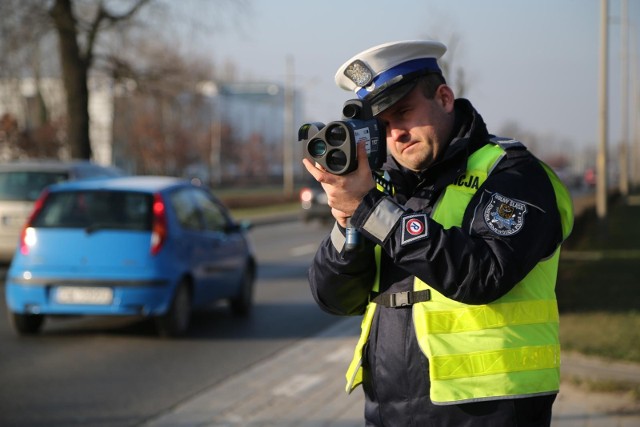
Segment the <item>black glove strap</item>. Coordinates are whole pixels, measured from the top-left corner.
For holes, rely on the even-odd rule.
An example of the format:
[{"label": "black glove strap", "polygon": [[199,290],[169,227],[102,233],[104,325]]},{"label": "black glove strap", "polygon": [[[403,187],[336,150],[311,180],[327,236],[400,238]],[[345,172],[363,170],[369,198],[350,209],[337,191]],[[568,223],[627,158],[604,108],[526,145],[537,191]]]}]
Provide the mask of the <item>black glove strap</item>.
[{"label": "black glove strap", "polygon": [[430,290],[423,290],[421,291],[411,291],[392,293],[372,294],[371,302],[381,305],[388,308],[397,308],[410,306],[417,303],[428,301],[431,299]]}]

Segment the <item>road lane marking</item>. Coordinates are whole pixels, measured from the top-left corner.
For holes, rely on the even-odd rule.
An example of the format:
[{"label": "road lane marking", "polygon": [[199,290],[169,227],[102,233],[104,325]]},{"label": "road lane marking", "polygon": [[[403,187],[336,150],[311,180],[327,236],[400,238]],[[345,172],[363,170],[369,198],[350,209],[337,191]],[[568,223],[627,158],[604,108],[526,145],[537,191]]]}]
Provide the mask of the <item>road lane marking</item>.
[{"label": "road lane marking", "polygon": [[324,376],[320,375],[310,375],[295,375],[289,380],[281,384],[272,390],[272,394],[278,396],[285,396],[290,397],[297,396],[314,387],[323,381]]},{"label": "road lane marking", "polygon": [[343,362],[347,363],[352,359],[353,353],[353,349],[351,343],[347,346],[343,346],[325,356],[325,361],[333,363],[343,363]]}]

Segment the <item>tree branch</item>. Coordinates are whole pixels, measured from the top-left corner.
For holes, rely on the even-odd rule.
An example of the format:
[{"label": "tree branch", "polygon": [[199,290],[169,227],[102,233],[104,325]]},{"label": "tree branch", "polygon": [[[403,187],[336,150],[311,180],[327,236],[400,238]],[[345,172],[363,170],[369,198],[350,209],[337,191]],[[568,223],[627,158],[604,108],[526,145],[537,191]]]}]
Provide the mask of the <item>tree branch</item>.
[{"label": "tree branch", "polygon": [[138,12],[137,11],[152,0],[140,0],[132,6],[130,10],[121,14],[114,14],[107,10],[104,1],[101,1],[98,11],[94,20],[90,25],[87,35],[87,43],[85,57],[90,60],[92,58],[95,41],[99,32],[101,25],[104,21],[108,22],[107,28],[120,21],[126,20],[130,18]]}]

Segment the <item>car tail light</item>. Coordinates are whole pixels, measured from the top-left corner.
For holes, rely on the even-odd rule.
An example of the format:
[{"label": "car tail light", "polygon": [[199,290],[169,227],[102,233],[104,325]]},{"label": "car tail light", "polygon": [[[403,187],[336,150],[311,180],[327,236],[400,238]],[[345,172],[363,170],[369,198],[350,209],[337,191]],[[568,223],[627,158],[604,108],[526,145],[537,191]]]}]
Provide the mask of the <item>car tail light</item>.
[{"label": "car tail light", "polygon": [[161,249],[166,239],[168,234],[166,217],[165,206],[164,202],[160,194],[155,194],[152,207],[153,213],[151,240],[151,254],[156,255]]},{"label": "car tail light", "polygon": [[32,226],[33,221],[42,209],[45,201],[49,195],[49,191],[45,189],[34,203],[34,206],[29,217],[22,230],[20,241],[20,250],[23,255],[28,255],[31,247],[35,245],[37,241],[35,230]]},{"label": "car tail light", "polygon": [[302,188],[300,192],[300,200],[303,202],[309,202],[312,200],[313,196],[313,192],[308,188]]},{"label": "car tail light", "polygon": [[309,188],[305,187],[301,189],[300,193],[300,197],[301,205],[303,209],[310,209],[312,204],[313,196],[313,191]]}]

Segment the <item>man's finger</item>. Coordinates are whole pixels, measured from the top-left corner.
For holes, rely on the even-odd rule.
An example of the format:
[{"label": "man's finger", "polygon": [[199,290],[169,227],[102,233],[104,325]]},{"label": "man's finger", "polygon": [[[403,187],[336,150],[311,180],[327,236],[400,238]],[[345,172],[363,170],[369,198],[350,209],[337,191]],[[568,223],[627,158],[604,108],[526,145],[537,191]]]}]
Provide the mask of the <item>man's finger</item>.
[{"label": "man's finger", "polygon": [[365,164],[367,164],[366,168],[369,168],[368,163],[368,159],[366,146],[366,142],[363,141],[357,144],[358,168],[359,169],[365,168]]},{"label": "man's finger", "polygon": [[323,172],[311,163],[308,159],[304,158],[303,158],[302,162],[305,167],[310,174],[318,181],[320,181],[320,179],[319,179],[323,173]]},{"label": "man's finger", "polygon": [[303,164],[307,170],[318,182],[323,183],[332,184],[331,179],[332,175],[322,170],[321,166],[312,164],[311,161],[306,158],[303,158]]}]

